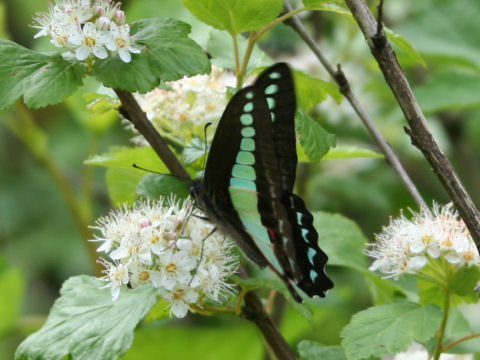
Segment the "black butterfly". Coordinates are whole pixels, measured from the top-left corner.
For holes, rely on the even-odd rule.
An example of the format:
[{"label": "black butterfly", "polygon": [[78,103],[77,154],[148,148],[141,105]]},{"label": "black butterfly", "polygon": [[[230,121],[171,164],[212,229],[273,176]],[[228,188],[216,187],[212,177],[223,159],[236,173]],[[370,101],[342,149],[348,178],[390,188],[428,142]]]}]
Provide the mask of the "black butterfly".
[{"label": "black butterfly", "polygon": [[301,198],[292,193],[296,174],[297,159],[294,120],[296,105],[293,79],[289,68],[286,64],[280,63],[269,68],[258,77],[254,85],[246,87],[234,95],[224,111],[211,146],[203,181],[195,180],[190,191],[208,217],[222,232],[231,236],[248,257],[261,267],[269,266],[286,284],[296,301],[302,303],[302,299],[294,288],[292,282],[310,296],[325,296],[325,292],[334,286],[324,271],[328,257],[317,245],[318,235],[313,226],[313,218]]}]

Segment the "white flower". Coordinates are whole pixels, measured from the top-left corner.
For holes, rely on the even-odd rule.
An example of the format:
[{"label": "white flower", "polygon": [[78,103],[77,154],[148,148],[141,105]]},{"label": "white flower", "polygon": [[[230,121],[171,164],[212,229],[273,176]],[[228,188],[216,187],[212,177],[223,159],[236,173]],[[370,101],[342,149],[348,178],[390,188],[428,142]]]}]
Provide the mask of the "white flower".
[{"label": "white flower", "polygon": [[426,265],[430,258],[434,259],[442,257],[451,264],[464,265],[480,265],[480,258],[476,247],[465,225],[454,209],[452,203],[442,207],[434,204],[433,215],[423,210],[419,213],[414,213],[412,218],[408,219],[402,214],[399,218],[391,219],[390,224],[383,229],[381,233],[376,235],[376,244],[371,244],[371,249],[365,252],[375,259],[370,268],[373,271],[377,270],[390,276],[398,276],[404,273],[415,273]]},{"label": "white flower", "polygon": [[104,45],[110,41],[111,35],[107,32],[97,30],[94,24],[89,22],[84,25],[82,31],[71,37],[71,42],[79,47],[75,51],[75,55],[78,60],[85,60],[92,54],[101,59],[104,59],[108,57],[108,53],[104,46]]},{"label": "white flower", "polygon": [[94,240],[101,243],[98,250],[108,255],[114,264],[102,259],[107,275],[101,279],[110,283],[106,287],[111,288],[112,298],[117,299],[121,287],[128,283],[133,288],[140,286],[152,286],[158,289],[158,294],[171,304],[171,314],[178,317],[185,316],[191,304],[198,302],[201,298],[207,297],[215,301],[220,301],[233,294],[233,286],[225,281],[235,271],[239,260],[231,254],[233,244],[218,233],[214,233],[207,237],[214,230],[212,225],[192,215],[192,205],[190,200],[186,200],[181,208],[180,203],[171,198],[157,201],[140,203],[134,208],[123,207],[113,212],[108,216],[99,219],[95,228],[99,233]]},{"label": "white flower", "polygon": [[128,62],[132,61],[130,53],[137,53],[141,51],[134,46],[134,41],[130,34],[130,28],[125,23],[125,13],[119,9],[120,4],[109,0],[59,0],[54,4],[49,5],[48,11],[36,14],[32,27],[39,30],[34,37],[48,36],[56,47],[62,47],[68,50],[68,54],[74,54],[76,59],[81,61],[91,58],[92,53],[96,58],[104,59],[108,57],[109,53],[106,48],[110,50],[112,55],[118,54],[123,61]]},{"label": "white flower", "polygon": [[[227,95],[227,86],[235,86],[235,77],[230,73],[221,68],[213,65],[210,75],[197,75],[192,77],[188,77],[175,81],[165,83],[170,89],[157,88],[146,94],[136,94],[136,98],[144,112],[158,131],[162,131],[163,127],[167,123],[167,127],[172,129],[177,133],[182,131],[187,126],[188,133],[191,134],[191,126],[201,127],[208,122],[217,124],[228,102]],[[143,145],[144,141],[140,138],[134,141]]]},{"label": "white flower", "polygon": [[130,33],[129,25],[127,24],[119,26],[114,22],[110,22],[110,31],[111,37],[106,45],[109,50],[113,51],[117,51],[121,60],[127,63],[131,62],[131,57],[130,53],[140,53],[140,50],[131,46],[132,42],[131,40]]},{"label": "white flower", "polygon": [[127,264],[118,263],[112,264],[102,259],[100,261],[107,269],[103,272],[107,274],[100,279],[110,282],[102,288],[110,288],[111,290],[112,300],[114,301],[119,297],[121,287],[129,283],[129,275],[128,268]]},{"label": "white flower", "polygon": [[[395,355],[391,355],[383,357],[382,360],[429,360],[429,355],[426,349],[422,345],[417,343],[413,343],[407,350],[407,351],[399,353]],[[440,360],[474,360],[474,355],[470,354],[441,354]]]}]

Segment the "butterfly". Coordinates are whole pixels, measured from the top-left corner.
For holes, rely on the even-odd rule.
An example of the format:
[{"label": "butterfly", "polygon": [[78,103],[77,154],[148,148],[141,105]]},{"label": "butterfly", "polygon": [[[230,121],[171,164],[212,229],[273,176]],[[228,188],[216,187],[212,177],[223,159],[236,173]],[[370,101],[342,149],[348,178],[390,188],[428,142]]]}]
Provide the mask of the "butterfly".
[{"label": "butterfly", "polygon": [[327,290],[333,288],[333,283],[327,276],[324,269],[329,257],[317,246],[318,234],[313,225],[313,217],[300,197],[292,193],[295,180],[297,161],[294,117],[296,110],[296,103],[293,78],[289,67],[284,63],[278,63],[265,70],[256,80],[254,84],[238,91],[229,102],[221,118],[211,145],[203,180],[195,180],[190,189],[190,193],[207,216],[223,234],[230,235],[249,259],[263,268],[268,266],[284,281],[295,300],[299,302],[304,301],[292,284],[296,285],[308,295],[324,297]]}]

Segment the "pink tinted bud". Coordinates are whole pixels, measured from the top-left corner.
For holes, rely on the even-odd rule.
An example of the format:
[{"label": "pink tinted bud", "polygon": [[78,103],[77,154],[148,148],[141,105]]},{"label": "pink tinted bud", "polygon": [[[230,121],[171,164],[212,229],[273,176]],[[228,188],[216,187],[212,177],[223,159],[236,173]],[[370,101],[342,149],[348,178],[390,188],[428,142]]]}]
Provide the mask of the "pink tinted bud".
[{"label": "pink tinted bud", "polygon": [[123,25],[124,24],[126,20],[126,16],[124,12],[125,11],[119,10],[118,9],[114,12],[112,20],[119,25]]},{"label": "pink tinted bud", "polygon": [[139,221],[139,223],[140,227],[144,228],[149,226],[151,225],[151,221],[149,219],[145,218],[144,218]]},{"label": "pink tinted bud", "polygon": [[94,16],[98,16],[100,17],[104,15],[105,13],[105,8],[102,6],[101,6],[98,5],[93,8],[93,14]]},{"label": "pink tinted bud", "polygon": [[98,30],[105,30],[109,29],[111,21],[111,20],[106,17],[102,16],[103,17],[99,17],[96,21],[95,24]]}]

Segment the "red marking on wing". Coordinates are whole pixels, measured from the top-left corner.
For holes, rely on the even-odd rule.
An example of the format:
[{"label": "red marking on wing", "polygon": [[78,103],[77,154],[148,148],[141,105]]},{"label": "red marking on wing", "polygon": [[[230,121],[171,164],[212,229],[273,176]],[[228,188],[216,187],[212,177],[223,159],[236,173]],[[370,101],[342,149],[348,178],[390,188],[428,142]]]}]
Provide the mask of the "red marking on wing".
[{"label": "red marking on wing", "polygon": [[220,193],[223,199],[224,203],[224,204],[228,204],[228,197],[227,197],[225,192],[224,190],[220,190]]},{"label": "red marking on wing", "polygon": [[276,240],[276,237],[275,230],[271,228],[267,228],[269,235],[272,240]]}]

